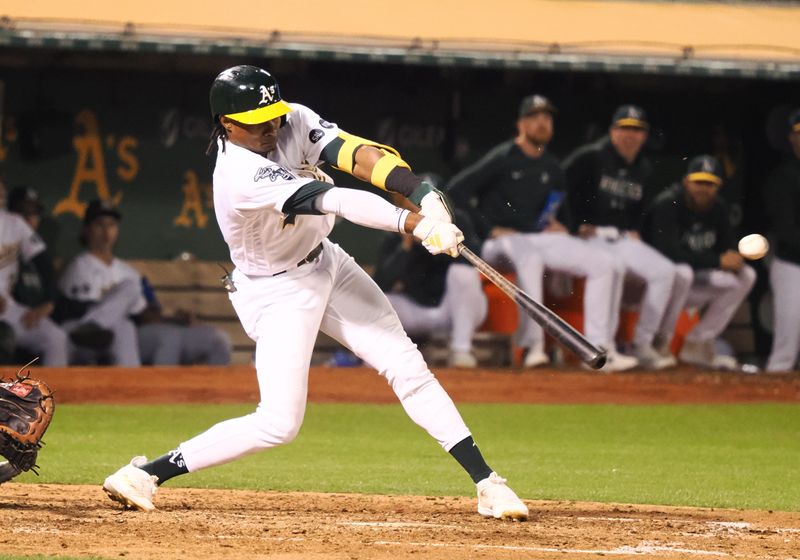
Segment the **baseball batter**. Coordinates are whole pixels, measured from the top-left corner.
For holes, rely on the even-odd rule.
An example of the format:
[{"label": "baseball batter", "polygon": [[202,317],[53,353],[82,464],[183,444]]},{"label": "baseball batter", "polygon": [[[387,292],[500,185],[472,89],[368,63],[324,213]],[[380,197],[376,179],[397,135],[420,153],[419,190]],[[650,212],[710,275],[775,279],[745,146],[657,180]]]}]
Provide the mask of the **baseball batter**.
[{"label": "baseball batter", "polygon": [[707,154],[691,159],[681,187],[664,192],[657,198],[646,219],[646,239],[673,261],[681,264],[677,273],[681,280],[680,285],[689,284],[687,305],[702,310],[700,322],[686,335],[679,357],[681,361],[698,366],[722,369],[736,369],[738,364],[734,357],[716,354],[714,341],[722,333],[753,286],[756,276],[755,271],[744,263],[743,259],[735,248],[737,243],[730,220],[727,205],[716,195],[723,184],[723,173],[719,160]]},{"label": "baseball batter", "polygon": [[[230,299],[246,332],[256,343],[256,369],[262,398],[254,413],[220,423],[152,462],[139,456],[106,479],[103,486],[111,498],[131,507],[152,511],[156,486],[175,476],[226,463],[242,456],[292,441],[301,427],[306,406],[309,365],[317,333],[321,329],[379,371],[396,393],[408,415],[460,463],[477,485],[479,514],[501,518],[527,519],[528,508],[485,462],[458,412],[405,332],[385,295],[347,253],[327,239],[337,215],[369,228],[412,233],[433,254],[457,255],[457,245],[464,237],[454,224],[440,194],[417,178],[394,150],[346,133],[305,106],[283,101],[277,82],[267,71],[251,66],[237,66],[221,72],[212,84],[210,98],[215,127],[212,138],[217,151],[213,182],[216,217],[235,267],[229,282]],[[399,209],[373,193],[336,187],[327,182],[300,175],[299,171],[326,162],[381,188],[407,196],[422,208],[422,214]]]},{"label": "baseball batter", "polygon": [[792,152],[788,159],[771,174],[765,187],[766,207],[772,221],[775,251],[770,268],[770,280],[774,301],[774,332],[773,345],[767,364],[767,371],[788,371],[796,368],[800,353],[800,297],[797,290],[800,285],[800,108],[790,115],[788,137]]},{"label": "baseball batter", "polygon": [[[578,234],[587,239],[592,246],[613,256],[621,267],[620,281],[613,292],[614,307],[618,308],[622,300],[624,274],[629,273],[644,280],[646,287],[634,336],[634,353],[644,367],[662,369],[675,366],[677,362],[668,349],[673,333],[666,329],[664,318],[669,313],[679,312],[681,303],[677,297],[671,297],[676,275],[675,265],[652,247],[641,241],[640,234],[646,208],[653,199],[652,186],[647,184],[652,171],[651,163],[641,152],[648,135],[649,125],[644,111],[638,106],[622,105],[614,114],[608,137],[579,149],[565,161],[570,203],[579,227]],[[612,317],[612,329],[615,334],[619,323],[619,313]]]},{"label": "baseball batter", "polygon": [[[19,215],[9,212],[5,209],[6,195],[5,184],[0,180],[0,320],[10,326],[14,333],[17,345],[37,355],[41,355],[43,364],[47,366],[62,367],[68,364],[68,340],[64,331],[49,318],[54,308],[55,288],[55,275],[44,242]],[[42,281],[47,300],[33,307],[29,307],[16,302],[11,294],[18,272],[20,259],[33,265]]]},{"label": "baseball batter", "polygon": [[[540,95],[532,95],[522,99],[517,122],[518,133],[516,137],[497,146],[480,160],[451,179],[448,190],[456,204],[468,211],[480,235],[486,239],[482,251],[483,258],[495,266],[509,261],[517,274],[521,288],[538,301],[542,300],[545,268],[587,278],[584,305],[585,334],[590,343],[607,348],[608,359],[603,369],[607,371],[620,371],[635,367],[638,361],[615,351],[611,318],[619,312],[619,302],[609,302],[609,296],[620,281],[613,258],[590,247],[582,240],[570,235],[562,221],[571,222],[566,205],[562,203],[565,187],[564,173],[557,158],[545,150],[553,135],[553,114],[555,109],[548,99]],[[529,368],[541,366],[550,361],[544,350],[544,335],[541,327],[525,313],[520,313],[520,324],[517,335],[517,344],[526,349],[523,366]]]}]

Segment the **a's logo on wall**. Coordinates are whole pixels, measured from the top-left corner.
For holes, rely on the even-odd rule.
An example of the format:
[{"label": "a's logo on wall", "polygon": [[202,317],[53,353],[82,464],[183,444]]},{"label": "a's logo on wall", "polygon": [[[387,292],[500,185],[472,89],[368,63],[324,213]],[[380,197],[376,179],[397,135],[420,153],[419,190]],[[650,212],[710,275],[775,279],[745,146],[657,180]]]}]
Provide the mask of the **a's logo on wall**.
[{"label": "a's logo on wall", "polygon": [[184,174],[184,182],[182,187],[183,199],[180,214],[172,220],[174,225],[187,228],[196,227],[201,229],[206,227],[209,219],[209,214],[208,210],[213,209],[213,189],[210,183],[200,181],[197,174],[194,170],[189,169]]},{"label": "a's logo on wall", "polygon": [[309,139],[312,143],[316,143],[324,136],[324,132],[322,130],[318,129],[312,129],[309,133]]},{"label": "a's logo on wall", "polygon": [[136,151],[138,147],[138,139],[129,135],[102,134],[97,117],[93,111],[85,109],[76,114],[75,122],[83,131],[72,138],[73,146],[77,154],[77,160],[71,182],[69,193],[55,204],[53,215],[57,216],[66,213],[71,213],[78,217],[83,217],[87,205],[79,195],[82,187],[86,185],[95,191],[89,197],[108,201],[115,206],[119,206],[123,192],[119,189],[115,194],[111,192],[107,170],[107,163],[113,162],[115,157],[118,162],[113,168],[117,177],[126,183],[132,182],[139,174],[140,164]]},{"label": "a's logo on wall", "polygon": [[267,178],[272,182],[276,182],[279,178],[287,181],[295,178],[293,174],[283,167],[279,165],[274,165],[270,166],[259,168],[254,177],[254,182],[258,182],[259,180]]},{"label": "a's logo on wall", "polygon": [[270,104],[275,101],[276,87],[275,85],[268,86],[261,85],[259,88],[262,97],[258,105],[265,104]]}]

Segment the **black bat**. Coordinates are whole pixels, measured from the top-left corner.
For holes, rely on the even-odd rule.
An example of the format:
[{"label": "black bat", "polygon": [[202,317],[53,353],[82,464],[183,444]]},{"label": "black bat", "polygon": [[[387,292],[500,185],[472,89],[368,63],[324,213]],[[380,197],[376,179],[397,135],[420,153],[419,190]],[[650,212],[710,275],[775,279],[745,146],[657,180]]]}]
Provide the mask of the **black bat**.
[{"label": "black bat", "polygon": [[520,288],[511,282],[478,256],[461,242],[458,246],[459,253],[487,278],[498,287],[514,301],[551,336],[573,353],[585,363],[596,370],[602,368],[606,361],[606,351],[593,345],[579,332],[552,311],[532,298]]}]

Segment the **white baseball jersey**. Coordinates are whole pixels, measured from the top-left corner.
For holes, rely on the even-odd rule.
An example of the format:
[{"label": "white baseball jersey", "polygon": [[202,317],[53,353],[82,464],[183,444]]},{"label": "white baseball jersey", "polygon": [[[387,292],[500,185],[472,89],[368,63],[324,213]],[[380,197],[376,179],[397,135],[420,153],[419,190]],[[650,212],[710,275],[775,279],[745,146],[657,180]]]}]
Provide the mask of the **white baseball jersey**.
[{"label": "white baseball jersey", "polygon": [[19,267],[18,260],[20,256],[27,262],[47,248],[41,239],[21,217],[4,209],[0,209],[0,296],[8,296],[16,279]]},{"label": "white baseball jersey", "polygon": [[224,152],[220,143],[213,178],[214,204],[218,224],[230,251],[232,261],[236,268],[248,275],[259,276],[271,275],[293,267],[318,245],[332,230],[336,218],[332,215],[287,215],[282,210],[284,204],[299,188],[313,180],[305,170],[311,165],[319,163],[322,149],[338,135],[339,129],[335,124],[327,122],[310,109],[302,105],[291,103],[292,111],[286,115],[286,122],[278,131],[277,145],[268,158],[226,141]]},{"label": "white baseball jersey", "polygon": [[[141,287],[141,276],[132,266],[115,257],[110,264],[107,264],[89,252],[84,251],[72,260],[63,273],[59,281],[59,290],[66,296],[71,299],[84,302],[99,302],[107,294],[125,280],[131,280]],[[129,311],[132,315],[143,311],[147,304],[145,297],[141,291],[138,299]]]}]

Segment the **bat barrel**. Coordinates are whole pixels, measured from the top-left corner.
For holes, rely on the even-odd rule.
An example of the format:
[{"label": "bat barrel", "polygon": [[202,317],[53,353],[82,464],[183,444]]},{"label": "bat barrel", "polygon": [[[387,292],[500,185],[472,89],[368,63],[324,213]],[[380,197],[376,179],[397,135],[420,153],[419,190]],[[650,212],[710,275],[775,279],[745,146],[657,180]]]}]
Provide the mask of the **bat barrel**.
[{"label": "bat barrel", "polygon": [[593,345],[580,333],[555,313],[540,303],[534,300],[517,286],[502,275],[463,244],[459,244],[459,250],[461,255],[513,300],[550,335],[572,352],[582,361],[594,369],[600,369],[605,365],[607,356],[604,350]]}]

